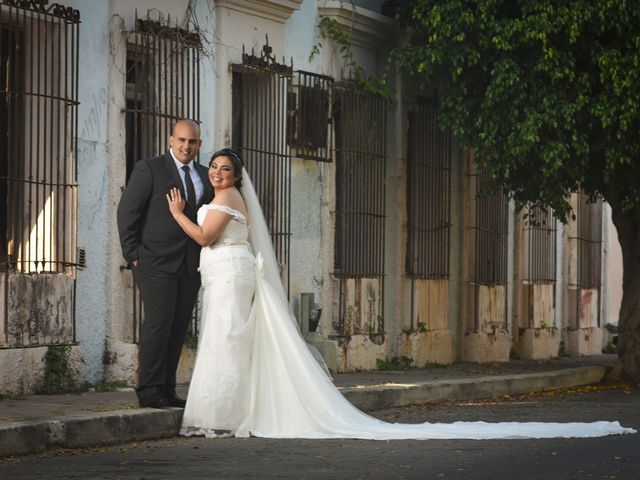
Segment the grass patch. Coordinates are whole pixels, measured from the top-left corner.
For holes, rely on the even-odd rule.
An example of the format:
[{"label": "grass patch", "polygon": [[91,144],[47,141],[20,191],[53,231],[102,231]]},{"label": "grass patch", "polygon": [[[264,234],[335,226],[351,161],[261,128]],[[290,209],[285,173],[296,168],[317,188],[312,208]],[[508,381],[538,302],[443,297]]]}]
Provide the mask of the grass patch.
[{"label": "grass patch", "polygon": [[405,356],[399,357],[393,357],[390,359],[376,359],[376,366],[378,370],[388,371],[393,370],[406,370],[412,368],[413,359]]},{"label": "grass patch", "polygon": [[42,395],[68,393],[78,393],[83,391],[83,384],[79,382],[77,372],[70,364],[70,355],[71,347],[63,345],[53,345],[48,347],[44,360],[45,365],[43,378],[38,386],[35,390],[35,394]]},{"label": "grass patch", "polygon": [[70,354],[71,350],[71,346],[64,346],[57,345],[53,346],[49,346],[44,357],[44,374],[42,379],[33,393],[40,395],[84,393],[88,391],[103,392],[113,392],[120,388],[126,388],[129,386],[126,381],[122,380],[110,381],[102,381],[95,383],[79,381],[79,375],[76,369],[71,364]]}]

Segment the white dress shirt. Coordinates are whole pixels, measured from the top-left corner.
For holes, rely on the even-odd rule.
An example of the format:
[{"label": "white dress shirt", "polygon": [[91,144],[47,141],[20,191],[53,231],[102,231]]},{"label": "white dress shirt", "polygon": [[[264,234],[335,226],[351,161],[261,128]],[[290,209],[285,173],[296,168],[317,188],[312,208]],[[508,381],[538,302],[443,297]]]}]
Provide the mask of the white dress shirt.
[{"label": "white dress shirt", "polygon": [[[190,174],[194,187],[196,195],[196,205],[201,200],[204,192],[204,188],[202,180],[194,164],[194,159],[185,166],[188,166],[190,170]],[[182,168],[186,164],[184,164],[177,160],[171,148],[170,149],[170,153],[175,163],[181,178],[183,185],[183,190],[185,193],[185,201],[188,201],[187,195],[188,195],[186,186],[185,181],[185,173]]]}]

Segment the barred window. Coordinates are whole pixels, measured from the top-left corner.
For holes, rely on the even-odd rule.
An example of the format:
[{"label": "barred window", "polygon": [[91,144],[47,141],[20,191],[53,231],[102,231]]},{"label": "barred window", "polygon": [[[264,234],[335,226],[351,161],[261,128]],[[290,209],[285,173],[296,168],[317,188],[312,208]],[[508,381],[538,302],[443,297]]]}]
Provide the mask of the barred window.
[{"label": "barred window", "polygon": [[551,209],[545,209],[530,207],[527,212],[527,222],[524,226],[524,237],[526,257],[525,271],[523,277],[524,282],[531,285],[535,284],[550,283],[555,282],[556,278],[556,220]]},{"label": "barred window", "polygon": [[199,35],[173,26],[154,21],[136,18],[134,31],[127,33],[126,82],[126,166],[128,179],[136,163],[140,160],[161,154],[167,150],[173,126],[178,119],[188,118],[199,122],[200,108],[200,95],[199,76],[201,45]]},{"label": "barred window", "polygon": [[556,226],[557,222],[552,209],[529,206],[522,217],[522,247],[518,259],[519,283],[516,287],[518,295],[518,323],[521,328],[536,328],[549,327],[555,325],[556,282]]},{"label": "barred window", "polygon": [[331,161],[331,110],[330,106],[333,81],[331,77],[303,71],[295,71],[292,89],[289,95],[288,108],[289,110],[287,128],[288,143],[296,157],[316,161]]},{"label": "barred window", "polygon": [[445,278],[449,277],[450,213],[451,162],[451,132],[440,129],[437,124],[435,111],[432,105],[425,103],[416,103],[408,107],[409,122],[407,164],[407,212],[408,218],[406,270],[409,277],[422,279]]},{"label": "barred window", "polygon": [[333,93],[333,114],[335,134],[336,193],[334,272],[339,281],[339,301],[338,316],[334,321],[334,327],[339,335],[367,334],[372,341],[380,342],[384,340],[384,294],[385,185],[386,143],[386,104],[383,98],[366,91],[349,80],[336,83]]},{"label": "barred window", "polygon": [[77,263],[77,151],[76,144],[78,96],[78,33],[80,14],[78,10],[42,1],[20,2],[9,0],[0,0],[0,263],[3,274],[0,278],[1,289],[10,293],[0,305],[1,326],[0,347],[14,348],[71,343],[75,341],[75,283]]},{"label": "barred window", "polygon": [[14,2],[3,0],[0,6],[0,192],[0,262],[4,270],[28,273],[75,273],[77,253],[77,169],[76,158],[78,37],[79,11],[54,4],[48,7],[39,2]]},{"label": "barred window", "polygon": [[471,271],[471,281],[480,285],[507,284],[508,231],[508,199],[504,194],[498,193],[488,196],[482,194],[483,183],[487,181],[487,172],[475,172],[470,160],[469,168],[471,175],[472,191],[475,197],[474,216],[472,227],[473,241],[472,250],[473,267]]},{"label": "barred window", "polygon": [[600,325],[600,294],[602,267],[602,250],[603,204],[601,197],[594,199],[580,192],[573,195],[574,211],[576,215],[575,220],[569,224],[569,239],[568,298],[568,302],[572,307],[569,312],[569,317],[568,321],[571,328],[595,327]]},{"label": "barred window", "polygon": [[385,175],[386,151],[386,105],[384,99],[345,81],[337,83],[334,92],[335,147],[336,155],[336,197],[335,272],[338,277],[380,277],[384,275]]},{"label": "barred window", "polygon": [[241,153],[258,195],[271,235],[284,284],[289,292],[289,279],[291,184],[291,154],[287,139],[287,127],[288,95],[290,91],[293,72],[291,67],[276,63],[269,46],[264,45],[261,57],[247,54],[243,54],[243,64],[233,65],[232,92],[233,109],[232,140],[233,146]]},{"label": "barred window", "polygon": [[483,185],[487,180],[488,171],[475,171],[471,158],[469,158],[467,168],[470,175],[470,190],[473,200],[473,216],[471,220],[471,240],[469,256],[470,265],[469,274],[470,285],[473,290],[472,316],[467,327],[469,331],[478,331],[497,328],[504,331],[508,328],[506,315],[507,303],[508,229],[509,215],[508,200],[505,194],[498,193],[488,196],[483,194]]},{"label": "barred window", "polygon": [[600,287],[601,283],[602,245],[602,235],[603,203],[601,198],[597,198],[595,202],[591,202],[588,195],[579,192],[577,202],[577,239],[578,259],[577,282],[578,288],[587,289],[596,289]]}]

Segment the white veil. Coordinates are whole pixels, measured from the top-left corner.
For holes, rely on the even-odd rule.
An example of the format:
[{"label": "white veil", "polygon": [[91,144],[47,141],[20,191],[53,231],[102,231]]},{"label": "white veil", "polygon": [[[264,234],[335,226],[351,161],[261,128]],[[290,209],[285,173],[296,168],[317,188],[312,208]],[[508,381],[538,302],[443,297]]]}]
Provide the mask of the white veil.
[{"label": "white veil", "polygon": [[[278,265],[270,235],[263,213],[261,205],[246,168],[243,167],[241,192],[245,202],[249,219],[249,241],[254,254],[257,259],[261,258],[264,277],[277,295],[278,299],[289,313],[289,317],[300,333],[298,324],[290,309],[287,295],[281,281]],[[326,374],[331,376],[326,363],[316,347],[307,343],[307,346]]]},{"label": "white veil", "polygon": [[279,272],[278,265],[270,235],[262,210],[262,208],[246,168],[243,167],[241,192],[245,202],[249,219],[249,241],[256,258],[260,254],[263,261],[262,267],[264,272],[264,276],[278,295],[279,299],[288,305],[287,296],[282,283]]}]

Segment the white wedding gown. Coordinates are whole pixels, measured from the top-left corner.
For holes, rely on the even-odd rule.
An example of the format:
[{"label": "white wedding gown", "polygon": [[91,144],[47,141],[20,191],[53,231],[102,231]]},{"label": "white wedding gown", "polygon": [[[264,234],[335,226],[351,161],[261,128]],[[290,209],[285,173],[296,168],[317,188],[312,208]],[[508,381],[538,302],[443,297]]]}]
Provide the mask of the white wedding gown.
[{"label": "white wedding gown", "polygon": [[[243,192],[251,221],[251,244],[256,252],[257,261],[251,251],[247,222],[241,213],[228,207],[216,205],[204,205],[198,213],[198,221],[201,225],[209,209],[217,209],[233,217],[214,245],[202,249],[200,267],[204,289],[201,330],[197,356],[180,431],[181,435],[189,435],[285,438],[350,438],[383,440],[394,439],[467,439],[589,437],[636,432],[615,422],[571,423],[512,422],[504,423],[470,422],[408,424],[395,424],[382,422],[358,410],[341,395],[309,350],[292,319],[277,272],[259,204],[245,170]],[[255,235],[262,235],[262,241],[256,240]]]}]

